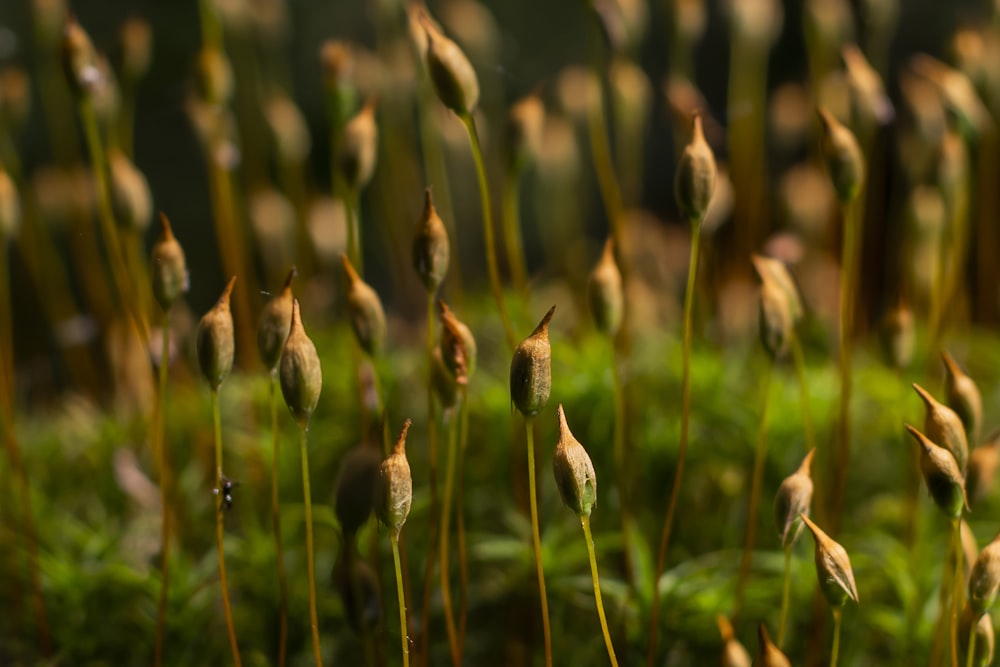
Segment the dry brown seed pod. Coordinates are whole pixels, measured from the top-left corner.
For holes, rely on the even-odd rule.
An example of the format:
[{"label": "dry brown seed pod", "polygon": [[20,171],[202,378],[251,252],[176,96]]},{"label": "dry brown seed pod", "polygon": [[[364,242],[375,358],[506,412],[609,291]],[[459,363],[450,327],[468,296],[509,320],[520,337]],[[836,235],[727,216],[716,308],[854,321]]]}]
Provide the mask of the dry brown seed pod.
[{"label": "dry brown seed pod", "polygon": [[112,202],[115,213],[115,218],[118,223],[141,233],[147,229],[152,218],[153,212],[152,197],[147,179],[129,158],[119,150],[113,149],[108,152],[108,161]]},{"label": "dry brown seed pod", "polygon": [[805,309],[796,283],[784,262],[778,259],[756,254],[752,254],[751,259],[755,269],[763,282],[772,283],[785,294],[789,310],[793,320],[793,325],[798,323],[804,315]]},{"label": "dry brown seed pod", "polygon": [[198,55],[196,76],[200,92],[203,100],[211,105],[225,105],[231,100],[235,86],[235,80],[231,64],[225,53],[215,48],[208,47],[202,49]]},{"label": "dry brown seed pod", "polygon": [[439,350],[444,366],[457,384],[465,385],[475,369],[477,358],[477,345],[470,329],[458,319],[443,301],[439,299],[438,304],[442,327]]},{"label": "dry brown seed pod", "polygon": [[427,36],[426,65],[438,97],[444,105],[458,115],[471,114],[478,104],[480,91],[477,75],[472,65],[460,47],[453,41],[445,36],[424,12],[419,18]]},{"label": "dry brown seed pod", "polygon": [[547,404],[551,389],[551,349],[547,328],[557,306],[552,306],[529,337],[522,341],[514,351],[510,368],[510,393],[513,404],[525,417],[533,417]]},{"label": "dry brown seed pod", "polygon": [[944,448],[952,454],[960,472],[964,475],[968,456],[968,442],[965,429],[961,419],[957,413],[947,406],[939,402],[928,392],[915,382],[912,386],[924,402],[926,409],[924,432],[928,439]]},{"label": "dry brown seed pod", "polygon": [[582,445],[570,431],[562,405],[558,405],[559,439],[555,449],[553,461],[553,471],[563,502],[580,517],[589,516],[597,501],[596,492],[597,485],[596,474],[591,458]]},{"label": "dry brown seed pod", "polygon": [[942,357],[946,372],[946,395],[948,404],[960,418],[967,436],[974,443],[978,442],[979,434],[982,421],[982,400],[980,392],[975,382],[961,368],[947,351],[942,351]]},{"label": "dry brown seed pod", "polygon": [[311,148],[311,137],[307,123],[300,109],[289,96],[281,92],[275,92],[269,96],[264,109],[264,114],[274,139],[275,153],[278,159],[282,164],[291,165],[299,164],[308,158]]},{"label": "dry brown seed pod", "polygon": [[144,18],[133,16],[125,20],[121,26],[119,35],[121,50],[121,74],[124,79],[135,82],[143,78],[149,69],[152,58],[153,37],[150,25]]},{"label": "dry brown seed pod", "polygon": [[279,377],[283,396],[288,408],[302,427],[306,427],[319,399],[322,388],[322,380],[321,365],[315,346],[306,333],[302,324],[299,304],[297,300],[293,300],[291,326],[281,354]]},{"label": "dry brown seed pod", "polygon": [[538,93],[533,93],[516,102],[510,109],[508,116],[508,168],[512,171],[517,171],[524,166],[534,163],[542,151],[544,126],[546,117],[545,107]]},{"label": "dry brown seed pod", "polygon": [[98,55],[86,31],[70,16],[64,28],[60,50],[63,70],[70,88],[76,96],[88,96],[94,93],[102,83],[102,75],[98,60]]},{"label": "dry brown seed pod", "polygon": [[375,356],[380,353],[386,334],[386,318],[382,304],[376,292],[366,283],[362,280],[353,267],[345,254],[341,257],[348,281],[348,290],[347,294],[348,310],[352,326],[359,344],[365,352],[371,356]]},{"label": "dry brown seed pod", "polygon": [[325,83],[328,89],[337,89],[348,85],[353,81],[355,60],[352,46],[348,43],[336,40],[328,40],[323,42],[320,48],[319,60],[323,73]]},{"label": "dry brown seed pod", "polygon": [[973,566],[970,574],[968,590],[968,602],[977,619],[991,610],[1000,595],[1000,533],[980,552]]},{"label": "dry brown seed pod", "polygon": [[456,405],[458,397],[458,383],[456,378],[449,370],[443,361],[440,347],[435,346],[432,354],[433,358],[431,369],[432,373],[431,379],[433,388],[443,409],[447,409]]},{"label": "dry brown seed pod", "polygon": [[381,463],[376,483],[374,508],[377,516],[382,523],[389,527],[397,538],[408,517],[412,502],[412,480],[410,467],[405,452],[406,438],[411,422],[408,418],[404,423],[391,454]]},{"label": "dry brown seed pod", "polygon": [[693,127],[691,141],[684,149],[678,164],[675,182],[675,196],[681,215],[693,225],[700,224],[714,192],[717,175],[717,167],[714,154],[704,137],[700,113],[693,116]]},{"label": "dry brown seed pod", "polygon": [[[992,619],[989,614],[984,614],[974,619],[975,614],[971,606],[966,602],[961,615],[959,629],[959,645],[966,651],[969,644],[969,633],[975,619],[976,641],[974,656],[970,664],[976,667],[986,667],[993,664],[993,659],[995,647],[995,637]],[[966,664],[965,659],[960,657],[961,664]]]},{"label": "dry brown seed pod", "polygon": [[803,527],[800,516],[809,514],[814,487],[811,477],[811,465],[815,452],[814,447],[806,455],[796,472],[784,479],[776,494],[774,507],[777,530],[783,546],[787,548],[793,545],[797,540]]},{"label": "dry brown seed pod", "polygon": [[955,115],[964,131],[977,135],[992,125],[990,113],[980,98],[968,76],[963,73],[928,55],[918,53],[912,57],[910,64],[913,71],[933,84],[937,89],[945,106]]},{"label": "dry brown seed pod", "polygon": [[821,149],[833,186],[839,200],[843,204],[851,202],[856,198],[864,182],[865,176],[865,161],[854,134],[825,109],[819,109],[818,113],[821,120],[823,130]]},{"label": "dry brown seed pod", "polygon": [[1000,451],[997,446],[1000,441],[1000,431],[996,431],[989,436],[985,442],[971,450],[969,457],[966,475],[966,488],[970,503],[974,503],[990,494],[994,485],[997,468],[1000,463]]},{"label": "dry brown seed pod", "polygon": [[883,352],[888,363],[894,368],[903,369],[907,368],[912,360],[915,344],[915,331],[912,311],[904,303],[887,311],[883,317],[880,334]]},{"label": "dry brown seed pod", "polygon": [[378,129],[375,117],[375,100],[370,98],[358,113],[348,121],[344,128],[339,159],[339,169],[342,176],[352,190],[358,191],[364,188],[372,178],[376,166],[378,139]]},{"label": "dry brown seed pod", "polygon": [[791,663],[787,657],[772,641],[764,623],[758,624],[758,635],[759,647],[757,655],[753,663],[753,667],[791,667]]},{"label": "dry brown seed pod", "polygon": [[150,264],[153,294],[161,308],[168,310],[176,299],[189,290],[189,276],[183,249],[174,236],[168,218],[161,213],[162,232],[160,237],[154,245],[151,253]]},{"label": "dry brown seed pod", "polygon": [[794,323],[786,293],[773,282],[763,281],[760,288],[759,331],[761,341],[765,349],[772,359],[780,358],[787,352],[793,333]]},{"label": "dry brown seed pod", "polygon": [[849,598],[858,604],[858,595],[849,557],[844,547],[832,539],[804,514],[799,516],[813,534],[815,545],[815,561],[820,587],[829,604],[834,607],[841,607]]},{"label": "dry brown seed pod", "polygon": [[846,44],[842,50],[842,55],[847,71],[847,78],[851,91],[854,116],[866,126],[885,125],[893,120],[895,113],[892,103],[885,91],[881,76],[870,64],[861,50],[854,44]]},{"label": "dry brown seed pod", "polygon": [[936,444],[925,435],[907,423],[906,428],[916,440],[921,449],[920,467],[930,494],[939,508],[951,519],[959,519],[963,509],[968,508],[963,476],[953,457],[948,450]]},{"label": "dry brown seed pod", "polygon": [[730,621],[724,616],[718,615],[716,618],[717,625],[723,642],[723,648],[721,662],[722,667],[751,667],[751,658],[747,650],[736,638]]},{"label": "dry brown seed pod", "polygon": [[622,276],[615,259],[613,241],[610,236],[606,241],[600,259],[590,274],[588,284],[588,301],[593,319],[598,330],[603,334],[610,336],[616,335],[622,322],[624,311],[624,296]]},{"label": "dry brown seed pod", "polygon": [[350,449],[343,457],[335,484],[334,505],[335,515],[345,536],[353,536],[365,524],[372,512],[375,496],[375,486],[382,457],[376,439],[369,442],[364,442]]},{"label": "dry brown seed pod", "polygon": [[270,372],[276,369],[292,325],[293,307],[292,283],[297,274],[297,268],[293,266],[288,274],[282,290],[263,307],[257,329],[257,343],[259,353],[266,369]]},{"label": "dry brown seed pod", "polygon": [[0,166],[0,241],[5,243],[17,236],[20,229],[21,219],[21,210],[20,199],[17,188],[9,174]]},{"label": "dry brown seed pod", "polygon": [[230,299],[236,280],[235,275],[230,280],[215,306],[202,317],[196,335],[196,349],[200,371],[213,390],[217,391],[232,369],[235,349],[233,320],[230,308]]},{"label": "dry brown seed pod", "polygon": [[430,187],[425,192],[425,200],[423,212],[412,244],[412,258],[414,268],[429,292],[434,293],[444,280],[448,269],[450,256],[450,244],[447,231],[443,222],[433,204]]}]

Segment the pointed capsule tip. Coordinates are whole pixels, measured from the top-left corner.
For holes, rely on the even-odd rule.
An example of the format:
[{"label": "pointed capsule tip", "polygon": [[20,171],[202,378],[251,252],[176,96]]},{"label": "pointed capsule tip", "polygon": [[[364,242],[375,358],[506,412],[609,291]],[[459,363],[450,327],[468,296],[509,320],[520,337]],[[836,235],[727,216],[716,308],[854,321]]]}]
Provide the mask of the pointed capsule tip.
[{"label": "pointed capsule tip", "polygon": [[553,305],[544,316],[534,331],[532,335],[544,334],[547,335],[548,327],[556,309],[556,305]]},{"label": "pointed capsule tip", "polygon": [[352,285],[361,279],[360,278],[350,261],[350,260],[346,254],[341,254],[341,260],[349,281]]},{"label": "pointed capsule tip", "polygon": [[292,265],[286,277],[284,285],[284,289],[290,289],[293,281],[298,275],[296,266]]},{"label": "pointed capsule tip", "polygon": [[803,460],[799,467],[798,472],[807,476],[811,476],[811,465],[815,455],[816,450],[814,446],[806,455]]},{"label": "pointed capsule tip", "polygon": [[223,292],[219,300],[219,304],[228,305],[234,287],[237,280],[237,276],[232,276],[228,282],[226,287]]},{"label": "pointed capsule tip", "polygon": [[402,452],[405,453],[406,438],[412,423],[411,419],[407,418],[404,422],[400,433],[396,441],[394,449],[394,453],[398,453]]},{"label": "pointed capsule tip", "polygon": [[161,212],[160,217],[162,232],[162,239],[166,241],[170,240],[174,238],[171,225],[168,218],[165,213]]},{"label": "pointed capsule tip", "polygon": [[727,642],[734,637],[734,631],[731,623],[727,617],[721,614],[716,616],[716,623],[723,642]]}]

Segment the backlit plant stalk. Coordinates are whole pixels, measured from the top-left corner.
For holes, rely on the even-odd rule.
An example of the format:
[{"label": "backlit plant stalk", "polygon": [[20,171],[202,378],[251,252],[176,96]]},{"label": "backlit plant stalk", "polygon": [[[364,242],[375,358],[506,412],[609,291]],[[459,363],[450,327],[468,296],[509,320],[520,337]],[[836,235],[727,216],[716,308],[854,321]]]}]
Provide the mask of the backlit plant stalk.
[{"label": "backlit plant stalk", "polygon": [[[971,617],[966,667],[973,667],[975,660],[977,627],[983,617],[987,618],[990,611],[995,605],[1000,594],[1000,535],[997,535],[980,553],[971,569],[968,585],[967,611]],[[992,630],[992,621],[988,620],[987,624]]]},{"label": "backlit plant stalk", "polygon": [[412,481],[410,467],[405,453],[406,438],[411,422],[407,419],[397,440],[393,452],[380,466],[375,495],[375,512],[381,522],[389,528],[389,534],[393,555],[399,611],[402,659],[404,667],[409,667],[409,653],[405,597],[399,547],[399,536],[409,514],[412,502]]},{"label": "backlit plant stalk", "polygon": [[338,160],[347,214],[347,253],[352,263],[363,275],[363,258],[360,234],[360,193],[371,180],[376,166],[378,131],[375,119],[375,101],[369,100],[361,110],[345,125]]},{"label": "backlit plant stalk", "polygon": [[161,514],[161,587],[158,605],[154,663],[157,667],[161,665],[165,631],[169,581],[170,526],[168,497],[169,475],[168,441],[166,431],[166,394],[170,356],[170,309],[176,299],[189,290],[189,279],[183,249],[172,233],[169,221],[165,215],[161,215],[162,233],[152,250],[150,262],[153,295],[163,312],[161,330],[161,347],[159,365],[159,385],[157,415],[155,453],[158,459]]},{"label": "backlit plant stalk", "polygon": [[691,233],[690,254],[684,304],[682,363],[682,408],[678,456],[669,502],[662,529],[653,581],[653,602],[649,632],[647,663],[650,667],[654,664],[659,633],[659,611],[660,602],[659,579],[664,568],[684,471],[688,440],[690,404],[690,365],[693,301],[699,254],[700,228],[713,193],[717,176],[717,170],[714,154],[704,138],[700,116],[694,115],[692,139],[683,152],[679,162],[675,183],[675,197],[681,213],[689,224]]},{"label": "backlit plant stalk", "polygon": [[852,340],[856,265],[860,251],[861,217],[862,211],[858,196],[863,187],[865,178],[865,161],[856,139],[849,129],[839,122],[827,110],[819,109],[823,133],[821,148],[836,196],[840,204],[843,216],[840,284],[839,350],[840,400],[838,428],[838,445],[832,494],[829,505],[831,512],[829,520],[835,534],[839,526],[845,485],[850,456],[850,419]]},{"label": "backlit plant stalk", "polygon": [[539,96],[532,94],[520,100],[511,107],[508,117],[508,149],[506,175],[503,188],[502,218],[505,252],[512,283],[523,299],[528,296],[528,281],[520,218],[521,190],[520,183],[523,172],[536,160],[541,148],[543,127],[545,120],[545,108]]},{"label": "backlit plant stalk", "polygon": [[287,639],[287,583],[281,534],[279,474],[280,466],[280,432],[278,416],[278,376],[280,359],[291,328],[293,301],[291,285],[297,273],[294,266],[290,271],[281,292],[264,306],[258,323],[257,336],[258,350],[269,378],[269,397],[272,437],[271,509],[277,567],[279,599],[279,627],[278,660],[279,667],[283,667],[285,663]]},{"label": "backlit plant stalk", "polygon": [[516,337],[507,312],[497,262],[489,185],[480,141],[473,114],[479,101],[479,85],[476,73],[468,59],[455,42],[443,35],[425,15],[421,20],[428,39],[426,63],[431,79],[441,102],[461,119],[467,133],[476,169],[481,201],[483,228],[487,265],[492,293],[497,305],[507,342],[511,350],[515,347]]},{"label": "backlit plant stalk", "polygon": [[320,362],[315,346],[307,335],[302,324],[298,300],[293,302],[290,330],[281,357],[279,377],[283,397],[300,430],[300,450],[303,485],[306,531],[307,567],[309,594],[310,621],[313,651],[316,666],[321,667],[322,663],[317,615],[311,493],[307,441],[309,422],[318,402],[322,388],[322,378]]},{"label": "backlit plant stalk", "polygon": [[581,523],[588,552],[592,576],[595,599],[603,636],[611,664],[615,667],[618,665],[605,614],[601,593],[595,549],[590,524],[590,514],[597,501],[596,490],[596,474],[592,461],[583,446],[573,435],[569,428],[562,405],[558,407],[559,430],[559,441],[556,447],[553,460],[553,471],[559,491],[564,503],[576,513]]},{"label": "backlit plant stalk", "polygon": [[552,667],[551,635],[543,566],[538,515],[533,430],[533,419],[547,404],[551,391],[551,350],[548,332],[549,324],[555,310],[554,305],[545,315],[532,334],[518,345],[513,354],[510,369],[510,394],[513,405],[524,417],[527,445],[528,476],[530,507],[534,553],[540,598],[545,649],[545,663],[547,667]]},{"label": "backlit plant stalk", "polygon": [[229,282],[217,303],[200,321],[196,336],[196,346],[198,362],[201,373],[210,386],[215,439],[216,477],[215,491],[218,496],[216,511],[216,542],[224,611],[232,656],[236,667],[242,665],[234,625],[225,565],[224,538],[224,513],[229,504],[226,495],[231,483],[223,474],[223,452],[218,390],[232,370],[235,350],[233,318],[230,309],[230,299],[236,280],[235,275]]},{"label": "backlit plant stalk", "polygon": [[849,598],[858,604],[858,595],[848,554],[842,546],[831,538],[805,515],[801,513],[800,518],[813,534],[815,545],[815,564],[821,590],[831,608],[834,620],[833,642],[829,667],[836,667],[838,660],[843,606]]}]

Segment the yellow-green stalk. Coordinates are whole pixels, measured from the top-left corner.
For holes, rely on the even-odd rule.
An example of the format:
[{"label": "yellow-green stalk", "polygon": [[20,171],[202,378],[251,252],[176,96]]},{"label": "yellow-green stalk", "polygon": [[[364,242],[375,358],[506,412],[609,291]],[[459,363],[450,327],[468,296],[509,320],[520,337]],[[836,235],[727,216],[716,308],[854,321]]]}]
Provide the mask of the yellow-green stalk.
[{"label": "yellow-green stalk", "polygon": [[524,417],[527,444],[528,478],[533,545],[541,607],[546,667],[552,667],[551,635],[541,547],[537,502],[533,429],[533,419],[547,404],[551,391],[551,350],[548,327],[555,310],[554,305],[546,314],[530,336],[521,342],[514,351],[510,368],[510,395],[513,405]]},{"label": "yellow-green stalk", "polygon": [[523,173],[537,158],[541,150],[542,135],[545,118],[544,104],[537,94],[531,94],[516,102],[510,109],[508,116],[508,147],[506,173],[503,187],[502,218],[505,252],[512,283],[523,299],[528,296],[528,280],[520,221],[520,180]]},{"label": "yellow-green stalk", "polygon": [[281,357],[279,375],[282,394],[286,404],[299,426],[300,432],[300,451],[302,471],[307,545],[307,571],[309,590],[310,621],[313,651],[316,666],[321,667],[322,663],[316,602],[315,574],[311,495],[307,440],[309,422],[318,402],[322,388],[322,379],[320,361],[314,345],[306,333],[302,323],[298,301],[294,300],[292,307],[292,315],[290,329]]},{"label": "yellow-green stalk", "polygon": [[236,279],[235,275],[230,281],[215,306],[201,318],[196,335],[196,348],[199,367],[202,375],[210,386],[215,438],[216,484],[215,491],[219,497],[216,509],[216,542],[224,611],[231,651],[235,665],[240,667],[241,661],[230,602],[225,562],[224,541],[225,481],[223,471],[223,452],[218,390],[232,370],[235,350],[233,318],[230,309],[230,299]]},{"label": "yellow-green stalk", "polygon": [[618,663],[609,631],[602,600],[595,549],[590,524],[590,514],[597,501],[596,490],[597,486],[596,473],[592,462],[584,447],[573,435],[569,428],[562,405],[558,409],[559,431],[559,440],[555,450],[553,461],[553,471],[559,491],[564,503],[575,512],[580,520],[586,543],[591,569],[595,599],[604,640],[611,664],[616,667]]},{"label": "yellow-green stalk", "polygon": [[278,368],[282,353],[291,328],[293,300],[291,285],[298,271],[293,266],[287,277],[282,291],[263,307],[257,330],[258,351],[269,378],[269,399],[272,435],[271,513],[275,544],[278,581],[279,623],[278,666],[283,667],[286,659],[287,633],[287,583],[281,534],[279,474],[280,464],[280,431],[278,417]]},{"label": "yellow-green stalk", "polygon": [[669,502],[662,529],[653,581],[653,602],[649,632],[647,662],[650,667],[654,664],[659,633],[660,594],[659,579],[664,568],[682,481],[688,444],[690,401],[690,359],[692,332],[693,299],[699,259],[698,249],[702,223],[714,190],[717,176],[717,168],[713,152],[704,138],[700,116],[694,115],[691,141],[685,148],[680,159],[675,180],[675,197],[682,216],[689,224],[691,235],[690,253],[684,305],[682,363],[682,409],[678,456]]},{"label": "yellow-green stalk", "polygon": [[166,392],[170,354],[170,321],[169,312],[173,302],[189,290],[189,279],[183,249],[173,234],[167,217],[161,214],[162,234],[152,249],[150,263],[153,294],[163,312],[161,328],[161,347],[159,363],[159,386],[155,443],[155,453],[158,459],[161,512],[161,587],[158,605],[154,663],[157,667],[161,664],[165,633],[169,578],[170,525],[168,496],[169,472],[168,442],[166,432]]},{"label": "yellow-green stalk", "polygon": [[343,186],[348,219],[348,256],[359,272],[363,273],[363,255],[360,234],[360,193],[371,180],[376,165],[378,138],[378,130],[375,118],[375,105],[373,100],[369,100],[355,116],[346,123],[341,139],[342,143],[337,161]]}]

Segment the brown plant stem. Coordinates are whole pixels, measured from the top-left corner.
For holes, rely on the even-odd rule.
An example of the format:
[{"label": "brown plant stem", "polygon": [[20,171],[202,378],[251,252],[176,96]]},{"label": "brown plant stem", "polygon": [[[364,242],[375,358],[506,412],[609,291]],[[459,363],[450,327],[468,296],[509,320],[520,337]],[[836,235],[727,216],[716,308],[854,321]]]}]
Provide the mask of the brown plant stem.
[{"label": "brown plant stem", "polygon": [[497,263],[492,214],[492,207],[489,192],[489,185],[480,142],[474,119],[470,113],[467,112],[459,116],[465,127],[467,132],[476,168],[482,208],[483,229],[486,252],[487,265],[492,293],[497,305],[509,349],[513,351],[518,343],[506,308]]},{"label": "brown plant stem", "polygon": [[545,649],[545,661],[546,667],[552,667],[551,635],[542,555],[542,551],[538,516],[533,428],[533,419],[526,417],[525,422],[527,445],[528,471],[528,479],[534,554],[541,606],[543,632]]},{"label": "brown plant stem", "polygon": [[735,596],[734,610],[732,616],[734,624],[738,618],[742,610],[746,585],[749,579],[753,548],[755,540],[758,509],[760,498],[767,443],[767,420],[770,401],[770,382],[774,364],[773,360],[769,358],[760,388],[763,398],[754,458],[750,497],[748,506],[745,538]]},{"label": "brown plant stem", "polygon": [[216,508],[216,539],[219,569],[224,611],[229,641],[234,663],[238,667],[242,665],[234,624],[228,586],[225,562],[224,539],[224,516],[225,506],[223,496],[223,453],[221,429],[221,421],[218,391],[213,389],[211,393],[215,439],[216,471],[216,489],[219,496]]},{"label": "brown plant stem", "polygon": [[271,510],[276,552],[277,573],[278,577],[279,629],[278,666],[284,667],[286,659],[287,639],[287,582],[281,533],[279,474],[280,462],[280,437],[279,422],[277,369],[271,370],[269,385],[272,434],[272,477]]},{"label": "brown plant stem", "polygon": [[314,554],[312,508],[307,439],[308,429],[308,423],[303,423],[300,427],[300,451],[302,471],[306,530],[307,568],[309,591],[310,625],[313,651],[316,667],[322,667],[322,658],[320,648],[318,620],[316,602],[315,569]]},{"label": "brown plant stem", "polygon": [[164,310],[162,320],[162,335],[160,363],[158,372],[159,388],[157,416],[154,435],[155,451],[158,460],[161,513],[161,583],[158,605],[154,660],[154,666],[159,667],[162,661],[166,623],[169,582],[169,558],[171,531],[168,492],[169,484],[168,441],[166,433],[166,393],[169,364],[169,310]]},{"label": "brown plant stem", "polygon": [[658,633],[660,606],[659,580],[664,568],[682,481],[688,444],[690,401],[690,358],[692,331],[693,298],[699,258],[700,221],[694,220],[691,225],[692,234],[689,263],[684,305],[683,325],[682,372],[682,408],[678,457],[671,489],[671,494],[662,530],[654,576],[653,598],[648,642],[647,666],[652,667],[655,661]]},{"label": "brown plant stem", "polygon": [[458,555],[459,559],[460,587],[458,642],[460,659],[464,654],[464,647],[467,624],[468,600],[468,586],[469,582],[464,514],[464,473],[465,453],[468,440],[468,421],[467,386],[462,386],[459,390],[459,402],[460,425],[457,498],[456,502]]},{"label": "brown plant stem", "polygon": [[448,445],[444,497],[441,513],[440,530],[440,575],[442,598],[444,610],[449,647],[454,667],[461,665],[461,656],[452,605],[451,594],[449,561],[450,541],[450,517],[455,475],[455,465],[459,416],[456,412],[452,417],[449,427],[448,436]]}]

